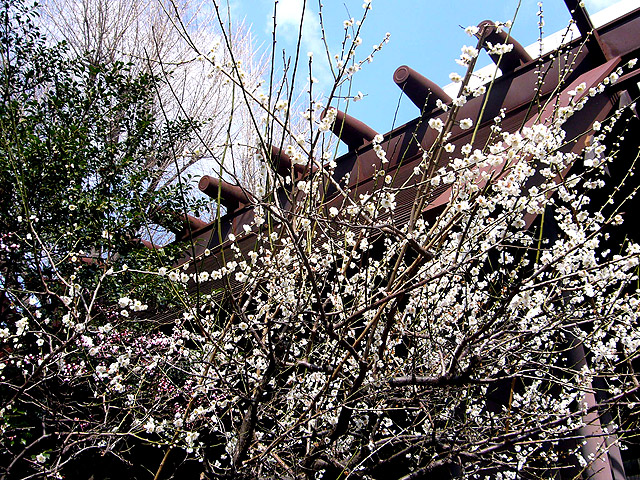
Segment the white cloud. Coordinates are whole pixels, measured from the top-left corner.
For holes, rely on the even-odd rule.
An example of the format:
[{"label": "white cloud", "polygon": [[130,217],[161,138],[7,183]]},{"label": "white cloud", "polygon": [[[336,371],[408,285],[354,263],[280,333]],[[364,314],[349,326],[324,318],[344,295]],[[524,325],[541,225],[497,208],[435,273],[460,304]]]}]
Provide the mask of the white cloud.
[{"label": "white cloud", "polygon": [[[303,19],[301,44],[300,61],[301,72],[306,72],[307,52],[314,52],[313,75],[323,83],[329,79],[328,69],[322,61],[326,56],[322,40],[320,24],[317,14],[307,6],[304,11],[304,19],[303,14],[303,0],[279,0],[277,7],[276,15],[277,37],[284,43],[290,53],[295,46],[300,32],[300,21]],[[273,19],[271,13],[267,20],[267,29],[271,32],[273,28]]]}]

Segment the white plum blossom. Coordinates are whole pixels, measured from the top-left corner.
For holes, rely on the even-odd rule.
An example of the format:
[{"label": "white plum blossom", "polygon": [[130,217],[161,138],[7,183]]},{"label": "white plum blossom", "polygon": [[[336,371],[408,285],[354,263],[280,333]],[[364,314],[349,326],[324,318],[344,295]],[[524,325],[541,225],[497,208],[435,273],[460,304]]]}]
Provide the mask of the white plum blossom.
[{"label": "white plum blossom", "polygon": [[466,118],[461,120],[460,120],[459,124],[460,128],[465,130],[470,128],[473,126],[473,122],[470,118]]},{"label": "white plum blossom", "polygon": [[441,119],[437,118],[433,118],[428,120],[429,127],[439,132],[441,132],[444,126],[444,124]]},{"label": "white plum blossom", "polygon": [[467,100],[467,98],[463,95],[460,96],[455,98],[454,98],[452,102],[454,106],[460,107],[466,104]]},{"label": "white plum blossom", "polygon": [[467,35],[472,36],[476,35],[479,31],[478,27],[474,25],[473,25],[465,28],[465,33],[467,33]]},{"label": "white plum blossom", "polygon": [[494,45],[489,42],[486,43],[487,53],[494,55],[503,55],[512,51],[514,45],[505,43],[506,44],[498,44]]},{"label": "white plum blossom", "polygon": [[462,81],[462,77],[457,73],[455,72],[453,72],[449,74],[449,78],[452,82],[456,83],[460,83]]}]

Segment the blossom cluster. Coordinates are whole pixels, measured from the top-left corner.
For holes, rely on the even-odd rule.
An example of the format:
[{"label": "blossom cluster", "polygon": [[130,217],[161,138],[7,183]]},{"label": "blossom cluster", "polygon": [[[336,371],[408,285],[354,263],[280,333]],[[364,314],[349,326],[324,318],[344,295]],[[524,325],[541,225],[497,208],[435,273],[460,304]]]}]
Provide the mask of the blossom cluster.
[{"label": "blossom cluster", "polygon": [[[443,468],[459,468],[461,479],[518,478],[550,473],[553,464],[588,467],[598,461],[566,437],[624,447],[625,431],[637,428],[637,404],[625,401],[638,391],[634,367],[640,346],[639,244],[628,219],[637,189],[631,181],[636,161],[627,157],[634,103],[597,119],[575,139],[567,137],[568,126],[580,113],[592,115],[603,93],[636,65],[633,59],[591,87],[582,82],[559,98],[543,99],[545,116],[532,114],[518,127],[503,127],[504,109],[488,127],[480,118],[459,114],[487,88],[468,89],[468,75],[451,74],[461,93],[421,126],[433,142],[412,142],[406,159],[391,135],[378,135],[338,163],[328,135],[338,115],[333,97],[324,105],[315,99],[301,115],[305,125],[292,127],[290,94],[264,95],[245,87],[264,113],[264,139],[282,134],[280,145],[293,165],[310,165],[306,172],[277,173],[266,161],[266,140],[251,148],[262,167],[260,181],[249,201],[183,242],[158,251],[150,248],[148,269],[94,253],[115,238],[106,228],[93,249],[75,249],[60,259],[38,238],[39,223],[31,218],[29,238],[10,233],[0,237],[0,260],[21,251],[38,265],[38,272],[1,298],[10,305],[0,327],[0,379],[8,400],[0,407],[0,430],[5,438],[27,442],[20,422],[34,411],[62,447],[34,441],[28,467],[42,476],[61,475],[67,462],[89,450],[126,456],[142,444],[196,464],[208,475],[224,477],[317,478],[380,478],[380,472],[426,473]],[[361,23],[347,18],[343,51],[335,59],[337,87],[364,63],[354,59]],[[240,85],[245,75],[239,65],[211,51],[210,63]],[[464,46],[458,64],[471,68],[479,53],[475,47]],[[490,54],[509,54],[511,45],[486,45]],[[363,100],[361,93],[343,96],[348,101]],[[370,178],[359,178],[359,168],[372,172]],[[344,174],[348,160],[356,166]],[[167,463],[159,461],[157,477]],[[488,140],[475,140],[480,130]]]}]

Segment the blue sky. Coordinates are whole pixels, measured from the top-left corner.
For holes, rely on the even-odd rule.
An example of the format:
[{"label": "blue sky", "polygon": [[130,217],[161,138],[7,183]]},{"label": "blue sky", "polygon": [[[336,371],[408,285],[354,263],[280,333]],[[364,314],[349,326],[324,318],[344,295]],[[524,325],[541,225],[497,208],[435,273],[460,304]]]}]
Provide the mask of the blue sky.
[{"label": "blue sky", "polygon": [[[400,96],[400,91],[393,82],[392,75],[396,68],[405,64],[410,66],[441,86],[450,83],[449,74],[454,71],[464,74],[464,70],[455,63],[464,44],[475,45],[475,40],[466,35],[463,28],[486,19],[497,21],[512,20],[518,7],[518,0],[372,0],[371,6],[361,31],[362,44],[358,49],[357,59],[366,58],[374,44],[379,43],[388,31],[391,35],[389,43],[353,77],[352,95],[360,91],[366,96],[363,100],[349,105],[349,112],[382,134],[394,126],[393,119]],[[314,51],[315,76],[319,80],[313,87],[318,91],[327,90],[332,82],[320,36],[317,0],[307,0],[301,50],[301,60],[306,79],[307,51]],[[233,0],[232,15],[249,25],[256,42],[265,51],[270,51],[273,25],[273,0]],[[327,39],[332,53],[338,53],[344,34],[343,21],[353,18],[360,19],[363,13],[363,0],[323,0],[323,18]],[[303,0],[278,0],[277,58],[282,66],[283,49],[285,57],[294,57],[296,40],[300,22]],[[512,32],[513,37],[526,46],[538,40],[538,0],[521,0]],[[545,36],[567,27],[570,17],[563,0],[548,0],[542,2]],[[401,102],[395,127],[417,116],[418,110],[406,97]],[[587,9],[592,14],[615,3],[615,0],[586,0]],[[485,56],[478,61],[480,67],[491,61]]]}]

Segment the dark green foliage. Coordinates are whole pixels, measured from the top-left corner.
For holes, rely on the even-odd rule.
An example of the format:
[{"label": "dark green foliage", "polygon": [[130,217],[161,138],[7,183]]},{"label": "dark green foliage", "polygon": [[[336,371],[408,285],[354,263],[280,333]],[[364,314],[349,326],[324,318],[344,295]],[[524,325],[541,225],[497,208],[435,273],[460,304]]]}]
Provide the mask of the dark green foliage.
[{"label": "dark green foliage", "polygon": [[[193,122],[160,120],[153,101],[158,79],[146,74],[132,75],[129,64],[96,65],[83,58],[70,58],[64,44],[49,46],[35,25],[37,11],[13,0],[3,0],[0,7],[0,62],[0,229],[5,247],[0,255],[2,286],[14,292],[18,290],[36,291],[46,280],[55,291],[57,271],[64,277],[74,274],[86,284],[89,276],[97,277],[110,268],[147,268],[169,263],[168,259],[132,240],[141,237],[149,238],[149,220],[162,208],[180,209],[181,197],[175,187],[158,188],[163,172],[150,167],[159,157],[173,158],[172,145],[191,136]],[[111,299],[130,291],[136,281],[132,275],[129,285],[112,285]],[[137,298],[145,298],[144,292],[137,292]],[[11,249],[11,243],[23,247]],[[87,268],[77,268],[83,261]]]}]

